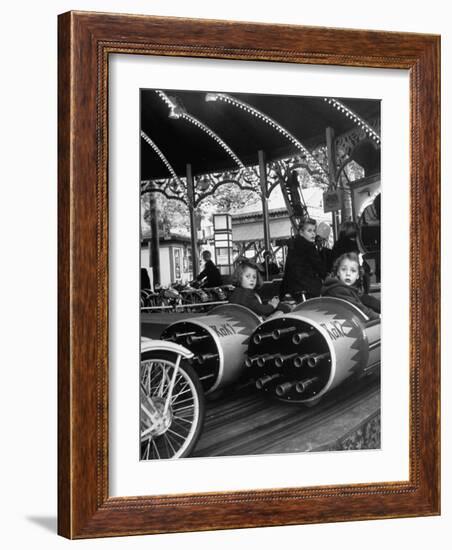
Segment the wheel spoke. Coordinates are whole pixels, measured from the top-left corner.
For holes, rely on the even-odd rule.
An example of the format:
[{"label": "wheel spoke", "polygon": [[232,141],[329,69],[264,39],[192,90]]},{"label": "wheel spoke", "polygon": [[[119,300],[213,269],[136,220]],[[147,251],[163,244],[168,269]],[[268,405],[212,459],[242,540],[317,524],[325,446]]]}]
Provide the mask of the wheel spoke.
[{"label": "wheel spoke", "polygon": [[182,405],[184,403],[193,403],[193,399],[192,397],[189,399],[184,399],[183,401],[179,401],[173,405],[173,411],[174,411],[177,405]]},{"label": "wheel spoke", "polygon": [[186,438],[182,436],[181,435],[174,431],[169,428],[168,429],[167,431],[171,433],[175,436],[179,438],[184,440]]},{"label": "wheel spoke", "polygon": [[176,419],[181,421],[186,422],[186,423],[191,425],[192,424],[192,420],[187,420],[187,419],[180,416],[174,415],[173,414],[173,419]]},{"label": "wheel spoke", "polygon": [[187,418],[192,418],[194,414],[194,408],[192,407],[184,407],[186,408],[177,409],[173,408],[173,417],[180,416],[178,417]]},{"label": "wheel spoke", "polygon": [[191,426],[192,425],[188,426],[185,424],[180,423],[178,420],[175,420],[172,426],[177,432],[175,433],[178,433],[185,438],[187,437],[190,432]]},{"label": "wheel spoke", "polygon": [[175,455],[177,451],[176,450],[172,444],[170,439],[167,435],[166,432],[163,436],[165,440],[165,442],[167,442],[171,448],[173,455]]},{"label": "wheel spoke", "polygon": [[179,408],[177,408],[173,407],[173,412],[178,412],[190,409],[194,409],[194,405],[187,405],[187,406]]},{"label": "wheel spoke", "polygon": [[176,446],[176,452],[177,454],[177,450],[180,449],[183,444],[183,441],[182,443],[175,438],[174,439],[174,435],[172,436],[168,431],[164,433],[166,434],[165,435],[168,439],[170,441]]},{"label": "wheel spoke", "polygon": [[185,393],[189,393],[191,392],[190,388],[189,388],[185,390],[180,392],[177,394],[173,395],[173,398],[171,399],[171,403],[174,403],[179,396],[185,394]]},{"label": "wheel spoke", "polygon": [[161,458],[159,453],[157,445],[154,439],[152,439],[152,443],[155,449],[156,454],[158,459],[160,459]]},{"label": "wheel spoke", "polygon": [[153,426],[152,426],[148,428],[143,431],[142,431],[141,435],[142,439],[144,437],[153,431]]},{"label": "wheel spoke", "polygon": [[158,392],[159,397],[163,397],[165,390],[165,383],[167,380],[166,376],[165,376],[162,371],[162,375],[159,387]]},{"label": "wheel spoke", "polygon": [[149,459],[150,453],[151,441],[149,440],[146,447],[146,454],[148,459]]},{"label": "wheel spoke", "polygon": [[[155,415],[147,409],[145,405],[142,402],[141,404],[141,410],[143,410],[143,411],[151,421],[152,422],[154,421],[154,417]],[[150,402],[149,398],[148,399]],[[155,407],[154,408],[155,410]]]},{"label": "wheel spoke", "polygon": [[168,445],[167,438],[165,438],[165,434],[163,434],[159,439],[159,441],[162,441],[165,448],[166,453],[166,457],[171,457],[172,455],[172,453]]}]

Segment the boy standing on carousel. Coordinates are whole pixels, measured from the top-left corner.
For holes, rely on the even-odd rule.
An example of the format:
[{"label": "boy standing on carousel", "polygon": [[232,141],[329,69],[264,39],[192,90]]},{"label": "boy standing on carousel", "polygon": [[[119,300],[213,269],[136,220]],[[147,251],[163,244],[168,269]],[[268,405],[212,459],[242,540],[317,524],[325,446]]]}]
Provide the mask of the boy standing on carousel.
[{"label": "boy standing on carousel", "polygon": [[322,285],[322,281],[327,273],[327,269],[326,262],[316,246],[316,221],[311,218],[306,218],[299,229],[299,234],[292,238],[288,244],[288,254],[285,267],[284,275],[280,291],[280,298],[283,299],[286,294],[291,294],[295,301],[300,302],[307,299],[320,296]]}]

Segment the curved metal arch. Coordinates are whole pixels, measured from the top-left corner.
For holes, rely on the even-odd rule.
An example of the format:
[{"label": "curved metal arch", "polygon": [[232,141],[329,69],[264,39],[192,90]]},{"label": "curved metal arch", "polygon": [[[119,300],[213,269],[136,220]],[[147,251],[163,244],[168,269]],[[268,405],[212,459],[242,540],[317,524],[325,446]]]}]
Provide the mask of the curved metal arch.
[{"label": "curved metal arch", "polygon": [[302,151],[309,161],[311,161],[317,168],[322,177],[328,182],[328,175],[318,161],[304,145],[292,134],[272,118],[250,105],[227,94],[214,92],[210,92],[206,94],[206,101],[215,101],[220,100],[237,107],[251,114],[257,118],[263,121],[280,133],[301,151]]},{"label": "curved metal arch", "polygon": [[367,208],[372,205],[378,196],[379,195],[381,195],[381,189],[377,190],[379,191],[376,191],[365,200],[361,206],[361,207],[357,215],[358,220],[363,214],[366,209]]},{"label": "curved metal arch", "polygon": [[246,167],[229,145],[214,131],[204,123],[189,113],[182,107],[178,104],[164,92],[161,90],[155,90],[158,96],[166,103],[170,110],[169,117],[176,119],[182,119],[186,120],[203,131],[212,139],[221,146],[221,147],[236,163],[239,167],[244,169]]},{"label": "curved metal arch", "polygon": [[177,183],[181,184],[181,182],[172,166],[163,153],[154,141],[142,130],[140,134],[143,140],[150,146],[160,159],[166,167],[172,176],[177,182]]},{"label": "curved metal arch", "polygon": [[269,196],[270,196],[274,189],[279,185],[281,185],[282,178],[279,176],[278,176],[275,182],[269,186],[269,190],[268,191]]},{"label": "curved metal arch", "polygon": [[[167,179],[145,180],[141,180],[141,192],[146,191],[158,190],[165,189],[165,191],[171,193],[171,197],[178,198],[183,198],[187,193],[186,185],[182,179],[178,182],[171,178],[165,178]],[[175,182],[178,187],[175,191],[173,188]]]},{"label": "curved metal arch", "polygon": [[282,174],[278,173],[277,174],[275,180],[269,187],[268,193],[269,197],[273,191],[278,185],[280,186],[284,184],[284,180]]},{"label": "curved metal arch", "polygon": [[341,164],[338,168],[336,174],[335,183],[338,183],[343,172],[345,168],[350,162],[354,160],[353,158],[353,154],[357,147],[362,145],[362,144],[367,142],[372,144],[376,150],[379,149],[379,144],[373,139],[369,137],[366,137],[361,140],[357,142],[351,151],[347,153],[347,157]]},{"label": "curved metal arch", "polygon": [[363,130],[369,137],[371,139],[377,143],[379,146],[381,142],[381,137],[379,133],[375,131],[369,123],[340,101],[334,98],[329,98],[325,97],[323,100],[340,112],[357,124],[357,126]]},{"label": "curved metal arch", "polygon": [[159,193],[163,195],[168,199],[172,200],[176,200],[184,204],[188,209],[188,202],[186,201],[182,198],[174,196],[168,195],[165,189],[153,188],[152,189],[148,189],[142,190],[141,191],[140,195],[142,196],[148,193]]},{"label": "curved metal arch", "polygon": [[229,179],[222,180],[213,185],[213,187],[207,192],[203,194],[203,196],[195,200],[195,207],[199,206],[203,200],[214,194],[217,189],[223,185],[230,183],[234,184],[241,189],[245,191],[251,191],[255,192],[259,195],[259,191],[255,188],[250,186],[243,185],[238,181],[233,179],[227,178]]}]

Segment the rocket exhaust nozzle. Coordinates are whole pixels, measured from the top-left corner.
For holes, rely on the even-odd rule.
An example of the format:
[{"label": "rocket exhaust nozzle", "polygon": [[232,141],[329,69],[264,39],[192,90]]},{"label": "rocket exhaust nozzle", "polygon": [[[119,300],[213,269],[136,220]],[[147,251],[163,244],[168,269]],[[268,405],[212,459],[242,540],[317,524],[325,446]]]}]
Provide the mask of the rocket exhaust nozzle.
[{"label": "rocket exhaust nozzle", "polygon": [[312,334],[313,333],[309,332],[303,331],[305,332],[300,332],[293,335],[292,339],[292,343],[296,345],[298,345],[300,344],[311,336]]},{"label": "rocket exhaust nozzle", "polygon": [[256,362],[259,358],[261,356],[256,356],[254,357],[248,357],[245,361],[244,363],[247,368],[252,367]]},{"label": "rocket exhaust nozzle", "polygon": [[183,338],[187,338],[196,335],[196,332],[194,331],[188,331],[190,332],[185,332],[179,333],[177,332],[167,338],[167,340],[174,341],[176,341]]},{"label": "rocket exhaust nozzle", "polygon": [[262,355],[257,358],[257,365],[260,367],[262,367],[269,362],[274,360],[274,359],[278,358],[280,354],[264,354],[266,355]]},{"label": "rocket exhaust nozzle", "polygon": [[306,359],[306,363],[308,367],[313,368],[317,366],[320,362],[330,357],[329,351],[324,353],[320,354],[313,354],[308,358]]},{"label": "rocket exhaust nozzle", "polygon": [[192,335],[188,335],[186,338],[187,345],[191,346],[192,345],[195,343],[207,340],[211,337],[208,335],[198,335],[194,334]]},{"label": "rocket exhaust nozzle", "polygon": [[262,389],[271,382],[276,379],[280,377],[280,374],[274,374],[272,375],[268,375],[258,379],[256,382],[256,388],[260,390]]},{"label": "rocket exhaust nozzle", "polygon": [[268,340],[266,339],[272,338],[272,332],[266,332],[268,333],[256,334],[253,337],[253,341],[255,344],[259,344],[264,340]]},{"label": "rocket exhaust nozzle", "polygon": [[284,336],[291,334],[296,331],[296,327],[285,327],[287,328],[282,328],[273,330],[272,335],[273,340],[277,340]]},{"label": "rocket exhaust nozzle", "polygon": [[317,354],[306,354],[299,356],[294,359],[293,364],[296,368],[299,368],[305,365],[310,358],[316,355]]},{"label": "rocket exhaust nozzle", "polygon": [[319,377],[313,377],[297,382],[295,386],[295,390],[299,393],[303,393],[310,387],[320,380]]},{"label": "rocket exhaust nozzle", "polygon": [[285,395],[295,386],[297,382],[295,381],[291,381],[293,382],[286,382],[277,386],[275,391],[277,396],[281,397]]},{"label": "rocket exhaust nozzle", "polygon": [[195,355],[194,360],[201,365],[203,365],[210,360],[218,358],[218,354],[214,353],[208,353],[204,354]]},{"label": "rocket exhaust nozzle", "polygon": [[279,368],[283,366],[284,364],[289,363],[291,359],[293,359],[299,355],[296,353],[291,353],[293,354],[279,355],[280,356],[275,359],[275,366]]}]

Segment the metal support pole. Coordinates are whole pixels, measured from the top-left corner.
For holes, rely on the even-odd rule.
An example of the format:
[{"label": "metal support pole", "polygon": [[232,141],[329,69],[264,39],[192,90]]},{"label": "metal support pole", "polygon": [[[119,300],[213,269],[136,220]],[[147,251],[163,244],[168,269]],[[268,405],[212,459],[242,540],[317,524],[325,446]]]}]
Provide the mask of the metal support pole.
[{"label": "metal support pole", "polygon": [[192,259],[192,263],[193,279],[196,279],[199,272],[199,259],[197,243],[197,228],[195,212],[195,200],[194,183],[192,175],[192,168],[191,164],[186,164],[187,188],[188,204],[190,220],[191,243]]},{"label": "metal support pole", "polygon": [[[262,149],[258,151],[261,194],[263,213],[264,242],[265,251],[271,251],[269,219],[268,204],[268,194],[267,173],[265,157],[265,153]],[[269,280],[268,255],[264,254],[265,266],[265,280]]]},{"label": "metal support pole", "polygon": [[[329,189],[331,190],[336,189],[336,167],[335,162],[336,158],[335,141],[335,135],[333,127],[327,127],[326,130],[327,156],[328,162],[329,184]],[[338,212],[334,211],[332,214],[333,236],[335,241],[337,240],[339,232],[339,225]]]},{"label": "metal support pole", "polygon": [[157,201],[154,193],[149,193],[149,202],[150,224],[151,231],[150,250],[150,264],[153,270],[153,280],[154,284],[160,284],[161,280],[160,269],[159,242],[158,212]]}]

